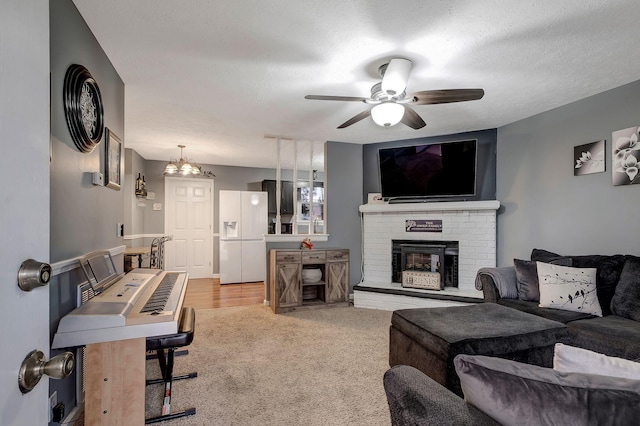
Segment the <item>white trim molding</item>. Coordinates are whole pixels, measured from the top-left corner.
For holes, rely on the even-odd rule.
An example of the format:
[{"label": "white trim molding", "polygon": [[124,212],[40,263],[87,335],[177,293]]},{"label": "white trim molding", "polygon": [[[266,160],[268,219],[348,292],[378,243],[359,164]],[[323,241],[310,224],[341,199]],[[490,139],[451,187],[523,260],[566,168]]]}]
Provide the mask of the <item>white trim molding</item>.
[{"label": "white trim molding", "polygon": [[[75,269],[79,267],[79,259],[83,256],[79,256],[74,258],[60,261],[53,264],[51,264],[52,270],[52,276],[56,276],[61,274]],[[113,256],[123,254],[127,246],[123,245],[106,250]]]}]

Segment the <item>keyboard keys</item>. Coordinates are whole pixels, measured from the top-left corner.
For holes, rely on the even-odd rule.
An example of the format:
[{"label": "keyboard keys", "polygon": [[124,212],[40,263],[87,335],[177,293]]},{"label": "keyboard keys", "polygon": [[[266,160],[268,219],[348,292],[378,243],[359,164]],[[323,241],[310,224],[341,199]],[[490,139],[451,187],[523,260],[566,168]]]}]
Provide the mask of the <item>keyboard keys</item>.
[{"label": "keyboard keys", "polygon": [[140,312],[145,313],[160,311],[164,310],[165,306],[180,273],[166,273],[164,277],[156,289]]}]

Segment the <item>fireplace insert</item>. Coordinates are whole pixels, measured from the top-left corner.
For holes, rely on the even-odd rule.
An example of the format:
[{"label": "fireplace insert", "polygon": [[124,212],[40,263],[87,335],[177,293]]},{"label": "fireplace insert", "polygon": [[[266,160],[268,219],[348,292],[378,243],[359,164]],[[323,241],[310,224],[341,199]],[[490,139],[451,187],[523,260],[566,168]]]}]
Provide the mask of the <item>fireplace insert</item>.
[{"label": "fireplace insert", "polygon": [[415,240],[392,240],[392,282],[398,283],[402,283],[402,272],[406,270],[440,272],[442,283],[442,287],[458,287],[458,261],[459,245],[457,241],[437,241]]}]

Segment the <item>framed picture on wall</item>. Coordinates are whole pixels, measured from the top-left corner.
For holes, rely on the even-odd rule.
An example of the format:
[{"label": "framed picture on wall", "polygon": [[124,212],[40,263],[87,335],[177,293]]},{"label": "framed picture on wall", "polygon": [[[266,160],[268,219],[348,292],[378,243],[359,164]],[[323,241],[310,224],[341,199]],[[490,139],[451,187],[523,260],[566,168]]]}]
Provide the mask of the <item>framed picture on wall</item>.
[{"label": "framed picture on wall", "polygon": [[105,182],[107,187],[120,191],[121,183],[122,141],[109,129],[105,127]]},{"label": "framed picture on wall", "polygon": [[613,186],[618,186],[636,184],[640,183],[639,167],[640,153],[640,145],[639,141],[640,129],[640,125],[612,132],[612,156],[613,160],[612,175]]},{"label": "framed picture on wall", "polygon": [[596,173],[605,172],[605,140],[601,140],[599,141],[574,147],[574,176],[579,176]]}]

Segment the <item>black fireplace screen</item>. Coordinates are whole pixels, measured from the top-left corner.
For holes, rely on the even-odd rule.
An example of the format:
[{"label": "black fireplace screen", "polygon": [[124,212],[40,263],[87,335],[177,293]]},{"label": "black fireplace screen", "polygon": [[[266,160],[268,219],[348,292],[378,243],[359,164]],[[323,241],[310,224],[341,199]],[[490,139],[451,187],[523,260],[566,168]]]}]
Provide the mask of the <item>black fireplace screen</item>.
[{"label": "black fireplace screen", "polygon": [[392,281],[398,283],[402,283],[402,272],[407,270],[416,271],[427,271],[440,273],[442,283],[446,286],[453,287],[458,287],[458,242],[450,241],[443,242],[435,241],[392,240]]}]

